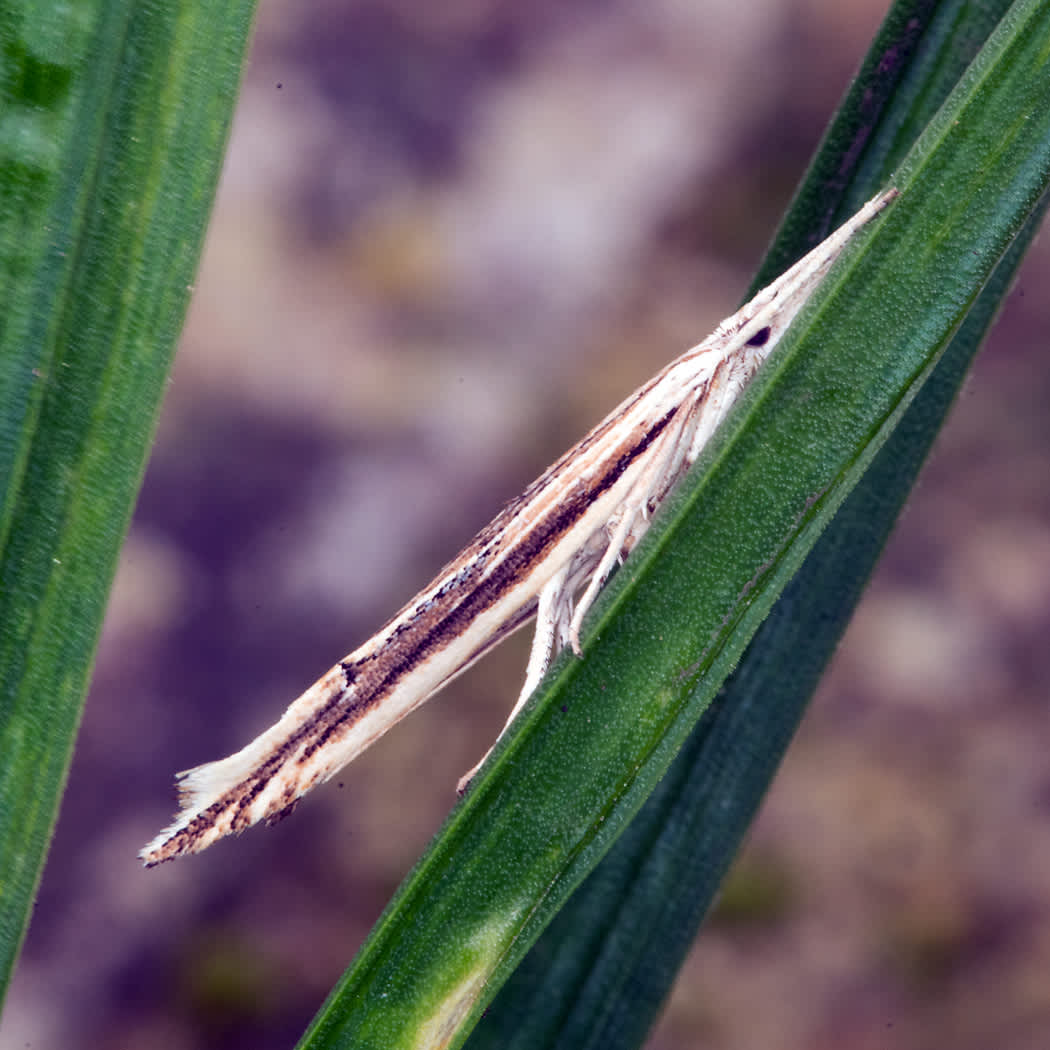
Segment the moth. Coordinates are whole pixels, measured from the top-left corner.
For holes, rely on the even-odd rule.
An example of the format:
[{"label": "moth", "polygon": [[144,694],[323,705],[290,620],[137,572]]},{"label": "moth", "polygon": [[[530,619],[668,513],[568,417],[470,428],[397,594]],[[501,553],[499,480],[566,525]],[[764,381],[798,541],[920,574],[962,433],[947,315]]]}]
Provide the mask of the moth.
[{"label": "moth", "polygon": [[[579,657],[582,622],[613,568],[624,559],[648,528],[651,515],[695,460],[723,418],[851,239],[899,194],[892,188],[867,202],[852,218],[723,323],[709,337],[677,358],[627,399],[499,513],[436,578],[366,642],[339,662],[289,706],[277,723],[233,755],[177,774],[181,808],[175,820],[139,853],[147,866],[204,849],[221,837],[242,831],[263,819],[273,823],[289,813],[307,791],[326,780],[511,633],[536,616],[537,624],[521,693],[507,722],[509,726],[543,677],[553,655],[568,644]],[[459,782],[464,790],[481,762]]]}]

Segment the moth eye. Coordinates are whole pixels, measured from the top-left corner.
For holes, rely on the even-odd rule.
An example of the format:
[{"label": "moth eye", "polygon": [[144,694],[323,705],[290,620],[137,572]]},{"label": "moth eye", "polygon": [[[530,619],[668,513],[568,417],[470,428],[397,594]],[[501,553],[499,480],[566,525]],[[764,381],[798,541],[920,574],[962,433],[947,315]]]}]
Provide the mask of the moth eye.
[{"label": "moth eye", "polygon": [[767,343],[771,335],[771,329],[768,325],[759,329],[750,336],[746,342],[746,346],[757,347],[762,347]]}]

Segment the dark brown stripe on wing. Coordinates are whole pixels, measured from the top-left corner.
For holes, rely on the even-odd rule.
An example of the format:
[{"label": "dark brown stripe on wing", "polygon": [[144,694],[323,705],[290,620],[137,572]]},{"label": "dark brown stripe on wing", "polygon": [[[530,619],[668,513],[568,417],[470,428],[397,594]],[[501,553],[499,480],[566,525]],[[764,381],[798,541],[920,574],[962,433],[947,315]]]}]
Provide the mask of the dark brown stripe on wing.
[{"label": "dark brown stripe on wing", "polygon": [[[624,449],[614,463],[591,485],[577,490],[550,515],[529,532],[524,540],[507,551],[496,569],[447,613],[434,608],[398,629],[407,639],[419,635],[408,643],[400,660],[390,661],[389,646],[384,647],[384,673],[376,682],[368,682],[367,696],[385,694],[395,687],[398,679],[410,672],[451,634],[459,634],[478,616],[494,605],[525,575],[545,559],[563,535],[571,529],[591,505],[618,480],[637,458],[645,452],[660,435],[678,410],[673,408],[644,433],[641,440]],[[326,728],[308,749],[308,754],[328,740],[331,734],[358,708],[368,706],[368,700],[363,697],[339,712],[339,719]],[[374,658],[367,658],[358,665],[359,678],[367,679],[367,666]],[[314,720],[314,727],[323,715]]]},{"label": "dark brown stripe on wing", "polygon": [[[356,661],[346,659],[329,671],[331,698],[306,725],[292,734],[258,766],[251,776],[204,810],[159,850],[161,860],[189,850],[217,824],[240,832],[252,823],[247,810],[292,753],[305,743],[298,761],[305,762],[316,750],[353,725],[374,705],[376,698],[387,694],[451,635],[463,632],[473,619],[498,603],[523,575],[527,575],[588,510],[660,436],[676,413],[673,408],[628,446],[606,470],[586,488],[580,486],[519,542],[502,553],[492,547],[496,524],[504,525],[521,504],[517,501],[506,507],[493,524],[479,534],[472,547],[499,558],[499,564],[487,577],[450,608],[442,608],[446,595],[486,569],[484,556],[464,565],[454,588],[441,587],[419,609],[418,614],[397,627],[379,653]],[[557,471],[552,468],[525,492],[531,498],[539,494]],[[572,451],[578,452],[607,428],[600,426]],[[376,660],[381,660],[381,674],[369,673]]]}]

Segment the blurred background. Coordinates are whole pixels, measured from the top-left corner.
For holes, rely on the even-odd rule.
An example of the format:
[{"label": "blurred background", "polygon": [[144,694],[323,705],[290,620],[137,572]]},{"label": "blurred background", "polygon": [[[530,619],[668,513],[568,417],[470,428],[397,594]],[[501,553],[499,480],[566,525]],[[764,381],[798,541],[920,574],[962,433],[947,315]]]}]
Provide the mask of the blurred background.
[{"label": "blurred background", "polygon": [[[455,781],[489,746],[519,689],[528,639],[513,639],[302,804],[292,819],[147,873],[134,854],[174,813],[173,771],[226,755],[264,728],[317,676],[367,637],[512,497],[627,393],[734,310],[817,141],[886,10],[885,0],[540,0],[526,5],[503,0],[264,0],[198,284],[113,597],[56,839],[0,1036],[7,1048],[290,1048],[453,803]],[[1043,1050],[1050,1040],[1050,645],[1050,371],[1045,364],[1050,254],[1038,241],[938,446],[721,898],[649,1042],[652,1049]]]}]

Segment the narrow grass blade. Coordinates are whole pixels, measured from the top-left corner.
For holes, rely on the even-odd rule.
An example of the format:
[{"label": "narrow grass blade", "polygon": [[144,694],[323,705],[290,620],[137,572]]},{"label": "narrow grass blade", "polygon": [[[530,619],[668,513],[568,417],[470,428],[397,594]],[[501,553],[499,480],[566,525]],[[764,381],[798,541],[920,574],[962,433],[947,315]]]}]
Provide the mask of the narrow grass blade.
[{"label": "narrow grass blade", "polygon": [[253,7],[247,0],[222,5],[113,3],[91,0],[59,5],[15,0],[0,11],[0,262],[4,307],[0,328],[0,993],[5,989],[21,943],[58,808],[116,558],[136,495],[172,353],[188,298],[225,143]]},{"label": "narrow grass blade", "polygon": [[[1045,212],[1045,200],[997,268],[934,372],[860,483],[849,496],[763,624],[738,667],[638,816],[539,939],[485,1014],[468,1043],[471,1048],[598,1047],[609,1050],[639,1046],[661,1006],[728,867],[764,795],[971,362]],[[940,4],[900,3],[891,11],[819,151],[756,285],[767,283],[822,233],[830,205],[846,196],[867,196],[888,177],[892,163],[918,136],[1010,4],[980,8],[954,1]]]},{"label": "narrow grass blade", "polygon": [[892,178],[903,194],[835,272],[704,458],[704,465],[610,585],[585,641],[586,660],[563,659],[494,761],[407,881],[300,1045],[308,1047],[457,1046],[547,923],[641,807],[738,661],[773,604],[905,414],[978,295],[1034,211],[1050,177],[1050,8],[1031,0],[1014,5]]}]

